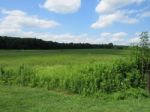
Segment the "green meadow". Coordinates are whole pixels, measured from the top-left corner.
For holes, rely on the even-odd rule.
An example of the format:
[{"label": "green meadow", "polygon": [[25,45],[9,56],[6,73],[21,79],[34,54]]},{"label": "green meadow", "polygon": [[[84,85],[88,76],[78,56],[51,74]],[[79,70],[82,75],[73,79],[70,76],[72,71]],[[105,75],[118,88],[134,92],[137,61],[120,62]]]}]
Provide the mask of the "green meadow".
[{"label": "green meadow", "polygon": [[127,50],[120,50],[106,49],[108,50],[102,49],[88,49],[74,50],[70,49],[72,50],[0,50],[0,65],[13,66],[18,66],[24,64],[35,66],[42,66],[65,65],[77,65],[90,63],[97,62],[97,61],[101,63],[110,63],[117,58],[120,58],[125,57],[128,55],[129,51]]},{"label": "green meadow", "polygon": [[0,111],[5,112],[66,112],[64,111],[73,112],[115,112],[149,112],[149,106],[150,102],[148,93],[145,90],[146,84],[146,80],[143,80],[135,62],[130,59],[130,50],[106,49],[81,49],[75,50],[69,49],[71,50],[0,50],[0,105]]}]

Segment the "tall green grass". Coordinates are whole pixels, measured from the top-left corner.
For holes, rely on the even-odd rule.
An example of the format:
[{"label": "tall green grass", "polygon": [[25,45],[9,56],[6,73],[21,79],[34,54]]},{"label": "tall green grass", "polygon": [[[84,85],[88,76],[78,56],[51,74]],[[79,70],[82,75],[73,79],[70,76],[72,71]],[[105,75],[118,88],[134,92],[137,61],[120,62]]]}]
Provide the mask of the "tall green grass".
[{"label": "tall green grass", "polygon": [[[24,86],[37,87],[47,88],[49,90],[57,89],[58,90],[63,90],[74,93],[85,95],[96,95],[98,96],[102,94],[100,93],[108,93],[106,94],[115,93],[119,93],[114,95],[121,95],[119,92],[123,93],[129,90],[139,89],[143,89],[146,85],[146,81],[145,80],[140,73],[136,64],[134,61],[130,61],[127,59],[125,60],[120,60],[116,61],[111,64],[103,64],[98,62],[90,64],[82,65],[76,65],[72,66],[72,65],[65,66],[61,65],[57,66],[49,66],[45,67],[37,66],[32,67],[34,66],[23,65],[19,67],[13,68],[5,67],[1,66],[0,69],[0,83],[3,84]],[[136,96],[137,95],[141,94],[146,95],[143,93],[137,92],[137,94],[135,95],[135,91],[132,92],[134,93],[130,92],[131,94]],[[124,96],[125,97],[126,93]]]}]

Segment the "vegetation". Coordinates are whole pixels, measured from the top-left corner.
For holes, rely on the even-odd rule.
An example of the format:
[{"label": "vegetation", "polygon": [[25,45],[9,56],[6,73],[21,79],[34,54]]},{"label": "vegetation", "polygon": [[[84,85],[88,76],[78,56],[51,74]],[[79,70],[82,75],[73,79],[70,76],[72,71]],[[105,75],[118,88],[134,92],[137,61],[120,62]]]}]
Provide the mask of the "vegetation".
[{"label": "vegetation", "polygon": [[[44,41],[40,39],[32,38],[20,38],[12,37],[0,36],[0,49],[82,49],[99,48],[107,48],[109,49],[114,48],[113,44],[112,43],[106,44],[96,44],[80,43],[61,43],[49,41]],[[125,46],[115,46],[116,49],[117,48],[122,48]]]},{"label": "vegetation", "polygon": [[142,32],[140,35],[140,43],[133,47],[136,49],[134,49],[135,53],[134,51],[134,55],[133,59],[134,57],[136,61],[139,69],[140,69],[142,75],[144,75],[146,73],[146,69],[147,71],[150,67],[150,48],[149,50],[150,46],[149,41],[149,36],[148,32]]},{"label": "vegetation", "polygon": [[40,39],[32,38],[22,38],[14,37],[0,36],[0,49],[29,49],[27,50],[34,49],[39,49],[37,50],[42,49],[101,49],[99,48],[104,49],[104,48],[107,49],[113,49],[111,48],[118,49],[127,49],[128,47],[129,46],[117,45],[113,45],[112,43],[104,44],[97,44],[81,43],[61,43],[50,41],[45,41]]},{"label": "vegetation", "polygon": [[[101,97],[101,93],[108,94],[113,93],[117,93],[118,99],[124,99],[128,96],[132,96],[136,97],[143,96],[149,96],[141,89],[145,87],[145,80],[141,76],[140,72],[137,67],[136,63],[133,61],[126,61],[128,60],[127,56],[128,52],[127,50],[121,51],[123,50],[95,50],[93,53],[93,50],[78,50],[73,52],[72,50],[67,50],[61,51],[26,51],[22,52],[16,51],[2,51],[1,57],[2,63],[1,61],[0,74],[1,84],[10,85],[28,86],[33,87],[47,88],[49,90],[61,90],[84,95],[92,95]],[[44,60],[47,64],[42,63],[40,62]],[[137,90],[136,95],[134,90],[138,89]],[[101,56],[101,59],[96,57]],[[38,58],[35,61],[34,58]],[[55,59],[55,63],[53,62]],[[9,63],[8,58],[10,61]],[[124,92],[127,91],[127,93]],[[105,56],[105,61],[104,59]]]},{"label": "vegetation", "polygon": [[48,91],[44,89],[34,88],[21,87],[9,86],[0,86],[0,112],[149,112],[150,110],[149,106],[150,104],[150,100],[142,98],[143,99],[137,99],[131,98],[124,100],[113,100],[111,99],[103,100],[99,98],[87,97],[83,97],[79,95],[75,95],[59,91],[57,92],[52,91]]},{"label": "vegetation", "polygon": [[[128,99],[135,101],[134,98],[143,100],[150,97],[149,93],[145,90],[146,84],[146,79],[144,75],[149,68],[150,67],[149,36],[147,32],[143,32],[141,35],[141,39],[140,43],[135,46],[133,46],[134,50],[133,55],[129,55],[130,50],[106,49],[91,49],[63,50],[65,49],[57,50],[0,50],[0,88],[3,91],[10,92],[4,88],[6,85],[6,88],[12,87],[12,91],[14,91],[19,95],[18,90],[18,85],[19,86],[24,88],[19,88],[21,91],[25,88],[27,89],[27,93],[32,90],[26,87],[34,88],[33,91],[33,95],[44,88],[51,91],[56,91],[63,93],[64,94],[57,97],[65,97],[62,95],[71,95],[69,101],[75,100],[73,98],[78,98],[82,100],[86,100],[88,102],[83,102],[88,104],[89,99],[95,99],[94,102],[105,101],[103,100],[112,101],[119,100],[123,100],[126,102],[130,102]],[[47,99],[51,97],[55,99],[54,100],[54,102],[58,103],[54,97],[57,93],[52,94],[50,91],[49,96],[47,96],[47,93],[43,92],[40,94],[45,94]],[[94,111],[105,111],[105,110],[98,108]],[[36,107],[35,110],[30,111],[42,111]],[[33,105],[34,98],[29,100]],[[81,100],[76,100],[72,102],[78,103]],[[42,100],[41,98],[41,102],[47,102],[47,100]],[[0,95],[6,93],[4,92],[0,92]],[[0,106],[4,104],[5,102],[0,103]],[[127,111],[122,106],[123,111]],[[13,108],[17,110],[15,105]],[[3,97],[0,97],[0,100],[3,99]],[[145,108],[143,110],[148,112],[148,109],[146,111]],[[89,105],[93,104],[91,101]],[[23,95],[28,96],[26,93]],[[18,96],[14,97],[18,99]],[[145,103],[141,103],[142,106]],[[96,106],[100,106],[97,103]],[[80,108],[80,105],[76,109]],[[47,106],[46,109],[50,109]],[[53,111],[56,109],[57,110],[56,106]],[[64,109],[59,111],[65,111]],[[11,99],[6,99],[6,101]],[[86,108],[88,105],[85,105]],[[44,110],[45,112],[48,110]],[[89,111],[90,109],[86,110]],[[17,99],[14,100],[17,101]],[[26,101],[26,99],[23,100]]]},{"label": "vegetation", "polygon": [[76,49],[72,50],[0,50],[0,65],[9,66],[19,66],[23,65],[38,66],[57,66],[64,65],[62,66],[74,65],[78,65],[91,63],[95,62],[106,63],[110,63],[113,61],[118,59],[119,58],[126,58],[129,53],[129,51],[127,50],[106,49]]}]

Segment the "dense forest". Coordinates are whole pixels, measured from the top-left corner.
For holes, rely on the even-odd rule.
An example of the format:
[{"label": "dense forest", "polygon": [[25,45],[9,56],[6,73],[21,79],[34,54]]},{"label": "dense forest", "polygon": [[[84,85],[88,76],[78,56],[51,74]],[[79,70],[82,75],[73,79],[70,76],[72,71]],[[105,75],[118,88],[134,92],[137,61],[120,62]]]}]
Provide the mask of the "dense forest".
[{"label": "dense forest", "polygon": [[84,49],[101,48],[105,48],[110,49],[115,48],[122,49],[128,47],[126,46],[116,46],[112,44],[114,43],[104,44],[97,44],[81,43],[61,43],[50,41],[45,41],[41,39],[33,38],[24,38],[14,37],[0,36],[0,49]]}]

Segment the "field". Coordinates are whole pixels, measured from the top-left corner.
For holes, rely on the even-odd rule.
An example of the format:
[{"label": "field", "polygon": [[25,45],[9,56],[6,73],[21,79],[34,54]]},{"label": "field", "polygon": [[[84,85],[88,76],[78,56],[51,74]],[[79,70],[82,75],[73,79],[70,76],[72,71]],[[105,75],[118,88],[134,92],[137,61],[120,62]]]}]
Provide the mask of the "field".
[{"label": "field", "polygon": [[50,112],[48,111],[57,112],[66,112],[64,111],[73,112],[92,112],[90,111],[99,112],[139,112],[149,112],[148,106],[150,103],[150,101],[147,94],[143,88],[145,85],[145,81],[141,80],[140,73],[136,67],[135,63],[129,60],[130,50],[104,49],[93,49],[73,50],[68,50],[1,50],[0,53],[0,105],[0,111],[7,112]]},{"label": "field", "polygon": [[96,98],[87,97],[83,97],[78,95],[70,95],[63,93],[51,91],[48,91],[44,89],[30,88],[22,87],[18,87],[0,86],[0,112],[149,112],[150,110],[150,100],[148,99],[137,99],[117,100],[103,100]]},{"label": "field", "polygon": [[38,66],[50,66],[71,65],[75,65],[91,63],[99,61],[99,62],[104,63],[109,63],[117,58],[121,58],[128,55],[129,51],[127,50],[117,50],[107,49],[109,50],[101,49],[86,49],[84,50],[7,50],[9,51],[1,50],[0,53],[0,65],[13,66],[18,66],[24,64]]}]

